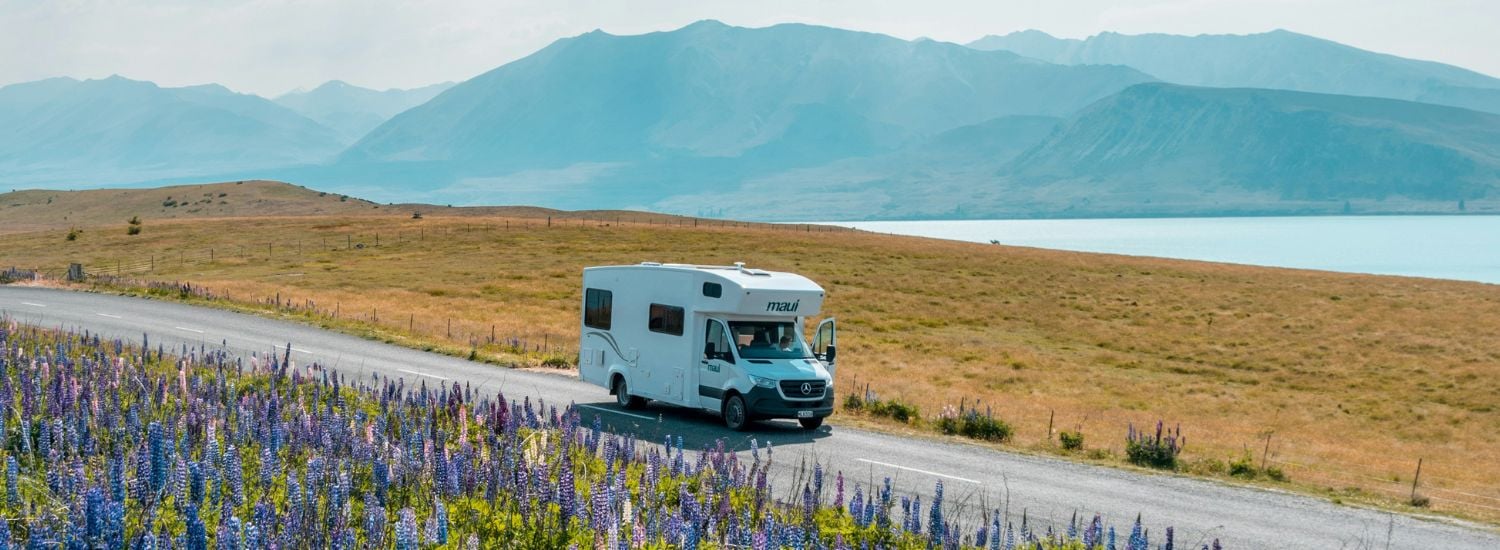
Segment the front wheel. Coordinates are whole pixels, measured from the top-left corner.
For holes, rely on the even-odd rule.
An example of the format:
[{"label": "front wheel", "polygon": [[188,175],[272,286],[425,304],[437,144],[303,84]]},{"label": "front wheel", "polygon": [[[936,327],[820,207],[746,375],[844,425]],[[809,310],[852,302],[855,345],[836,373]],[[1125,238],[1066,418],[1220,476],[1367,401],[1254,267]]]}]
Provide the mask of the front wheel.
[{"label": "front wheel", "polygon": [[629,395],[627,384],[623,377],[618,377],[615,382],[614,386],[614,390],[619,406],[626,409],[639,409],[644,407],[647,401],[643,398]]},{"label": "front wheel", "polygon": [[814,430],[822,426],[824,419],[820,416],[815,418],[807,418],[799,419],[799,424],[806,430]]},{"label": "front wheel", "polygon": [[727,398],[723,407],[722,415],[725,423],[728,428],[735,431],[744,431],[749,426],[750,422],[748,410],[742,397],[738,395],[732,395]]}]

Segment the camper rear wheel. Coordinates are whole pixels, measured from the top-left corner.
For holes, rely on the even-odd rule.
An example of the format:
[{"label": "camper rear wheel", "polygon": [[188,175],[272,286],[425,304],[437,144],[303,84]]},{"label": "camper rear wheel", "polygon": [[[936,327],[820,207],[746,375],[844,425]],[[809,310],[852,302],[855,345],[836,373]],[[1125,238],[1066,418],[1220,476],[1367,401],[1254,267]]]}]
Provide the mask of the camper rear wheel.
[{"label": "camper rear wheel", "polygon": [[813,418],[805,418],[799,419],[799,422],[802,427],[807,430],[814,430],[822,426],[824,419],[821,417],[817,417]]},{"label": "camper rear wheel", "polygon": [[623,408],[628,409],[639,409],[644,407],[646,403],[646,399],[639,397],[630,395],[628,391],[628,386],[623,376],[616,376],[613,389],[617,399],[617,403]]},{"label": "camper rear wheel", "polygon": [[722,412],[722,416],[727,427],[735,431],[743,431],[747,429],[751,422],[747,407],[742,397],[737,394],[732,394],[725,400]]}]

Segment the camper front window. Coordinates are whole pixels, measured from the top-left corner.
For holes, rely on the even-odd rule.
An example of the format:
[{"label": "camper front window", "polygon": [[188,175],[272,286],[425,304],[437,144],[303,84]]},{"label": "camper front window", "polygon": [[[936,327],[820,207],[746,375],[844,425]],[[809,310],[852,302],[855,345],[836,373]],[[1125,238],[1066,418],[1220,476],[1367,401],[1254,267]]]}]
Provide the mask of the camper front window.
[{"label": "camper front window", "polygon": [[795,323],[789,322],[759,321],[755,322],[745,321],[730,321],[730,331],[734,334],[740,357],[748,359],[804,359],[812,357],[806,348],[801,337],[797,332]]}]

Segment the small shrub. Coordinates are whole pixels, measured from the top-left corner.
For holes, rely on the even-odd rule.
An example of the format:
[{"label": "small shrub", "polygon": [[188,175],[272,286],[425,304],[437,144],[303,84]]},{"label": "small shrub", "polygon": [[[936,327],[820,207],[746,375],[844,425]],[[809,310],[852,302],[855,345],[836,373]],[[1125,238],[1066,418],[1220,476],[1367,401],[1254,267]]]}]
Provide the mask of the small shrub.
[{"label": "small shrub", "polygon": [[882,400],[866,385],[862,396],[853,392],[844,400],[844,406],[847,411],[854,412],[864,412],[873,416],[886,417],[905,423],[912,423],[920,419],[919,409],[913,404],[902,403],[899,399]]},{"label": "small shrub", "polygon": [[1252,458],[1248,453],[1229,463],[1228,471],[1231,476],[1246,479],[1254,479],[1258,476],[1259,472],[1255,466]]},{"label": "small shrub", "polygon": [[911,423],[921,418],[917,405],[904,403],[897,399],[893,399],[885,401],[875,401],[873,406],[867,407],[871,413],[877,416],[884,416],[903,423]]},{"label": "small shrub", "polygon": [[421,212],[413,212],[412,217],[412,219],[416,219],[419,220],[423,218]]},{"label": "small shrub", "polygon": [[1154,435],[1138,431],[1130,424],[1127,439],[1127,460],[1132,464],[1159,469],[1174,470],[1178,467],[1178,457],[1185,439],[1181,436],[1180,427],[1164,431],[1163,422],[1158,421]]},{"label": "small shrub", "polygon": [[844,409],[851,412],[860,412],[864,407],[864,401],[861,395],[857,392],[851,392],[844,400]]},{"label": "small shrub", "polygon": [[1430,498],[1421,494],[1414,494],[1408,503],[1414,507],[1427,508],[1430,504]]},{"label": "small shrub", "polygon": [[1014,430],[1002,420],[996,419],[987,407],[982,413],[977,407],[968,407],[962,402],[956,409],[949,404],[938,416],[937,425],[942,432],[949,435],[961,435],[968,438],[989,441],[1007,441],[1011,436]]},{"label": "small shrub", "polygon": [[1059,433],[1059,439],[1063,449],[1073,451],[1082,450],[1084,445],[1084,437],[1081,431],[1072,431],[1064,430]]},{"label": "small shrub", "polygon": [[1275,467],[1267,467],[1262,472],[1271,480],[1279,482],[1286,482],[1288,478],[1282,469]]},{"label": "small shrub", "polygon": [[141,233],[142,227],[139,225],[130,225],[127,229],[127,235],[137,235]]},{"label": "small shrub", "polygon": [[558,368],[569,368],[572,366],[567,358],[560,356],[551,356],[544,359],[541,364],[545,367]]},{"label": "small shrub", "polygon": [[80,235],[81,231],[75,228],[71,228],[65,237],[66,241],[76,241]]}]

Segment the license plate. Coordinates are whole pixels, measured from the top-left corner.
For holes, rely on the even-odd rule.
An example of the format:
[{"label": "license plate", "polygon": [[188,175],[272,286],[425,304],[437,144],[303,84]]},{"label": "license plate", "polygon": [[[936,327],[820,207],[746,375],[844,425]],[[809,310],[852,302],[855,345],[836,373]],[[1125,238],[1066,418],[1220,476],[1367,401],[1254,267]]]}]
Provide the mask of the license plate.
[{"label": "license plate", "polygon": [[808,410],[802,410],[797,412],[797,418],[812,418],[814,414],[814,411]]}]

